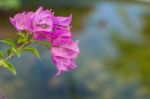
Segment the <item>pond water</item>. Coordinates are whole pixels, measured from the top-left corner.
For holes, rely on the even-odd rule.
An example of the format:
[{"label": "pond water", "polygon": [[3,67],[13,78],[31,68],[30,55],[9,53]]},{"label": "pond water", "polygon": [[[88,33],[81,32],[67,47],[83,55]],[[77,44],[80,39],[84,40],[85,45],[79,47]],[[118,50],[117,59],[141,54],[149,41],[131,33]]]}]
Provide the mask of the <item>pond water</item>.
[{"label": "pond water", "polygon": [[[4,70],[0,70],[0,96],[3,95],[8,97],[8,99],[150,99],[150,33],[150,15],[149,6],[143,4],[108,2],[99,2],[87,8],[85,7],[81,7],[59,8],[55,9],[57,14],[62,15],[60,14],[66,15],[72,11],[74,14],[73,24],[73,28],[75,39],[80,39],[80,47],[81,53],[77,61],[78,67],[76,70],[66,73],[59,77],[54,77],[56,70],[55,66],[52,62],[50,56],[49,51],[43,47],[37,45],[33,45],[38,48],[40,52],[42,57],[42,62],[29,53],[25,53],[20,59],[14,58],[11,62],[16,66],[17,72],[16,78]],[[10,24],[5,24],[7,25],[0,28],[7,32],[12,31],[7,29]],[[7,46],[1,44],[0,48],[5,50]],[[1,38],[7,37],[4,33],[0,35],[5,35]],[[10,32],[9,35],[13,35]]]}]

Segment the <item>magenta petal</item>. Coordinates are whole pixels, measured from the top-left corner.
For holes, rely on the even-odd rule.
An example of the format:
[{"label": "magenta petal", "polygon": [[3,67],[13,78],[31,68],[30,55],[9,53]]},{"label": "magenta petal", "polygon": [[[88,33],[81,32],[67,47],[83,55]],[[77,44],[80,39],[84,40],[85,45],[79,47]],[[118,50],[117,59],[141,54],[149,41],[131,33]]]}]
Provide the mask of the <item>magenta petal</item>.
[{"label": "magenta petal", "polygon": [[56,64],[56,66],[58,70],[57,74],[55,75],[59,75],[66,71],[68,71],[77,67],[76,66],[75,60],[79,54],[78,42],[80,41],[73,42],[70,40],[66,40],[66,41],[60,38],[60,40],[58,37],[57,41],[53,40],[56,42],[60,42],[56,44],[60,45],[59,46],[55,46],[51,45],[53,46],[51,49],[51,53],[54,64]]},{"label": "magenta petal", "polygon": [[76,58],[78,55],[78,53],[77,53],[72,50],[70,50],[62,48],[53,47],[51,50],[51,53],[55,56],[57,56],[65,58]]},{"label": "magenta petal", "polygon": [[60,46],[60,48],[61,48],[74,51],[77,53],[81,52],[79,50],[78,44],[79,42],[79,40],[75,41],[77,42],[72,42],[70,38],[59,38],[55,40],[52,42],[53,47],[54,46]]},{"label": "magenta petal", "polygon": [[13,17],[15,18],[10,18],[10,21],[15,28],[19,31],[25,30],[26,28],[24,17],[25,17],[25,12],[17,14]]},{"label": "magenta petal", "polygon": [[43,7],[39,7],[35,12],[34,15],[38,15],[43,11]]},{"label": "magenta petal", "polygon": [[10,19],[11,24],[15,26],[16,24],[16,23],[14,19],[10,17],[9,19]]},{"label": "magenta petal", "polygon": [[29,12],[25,13],[27,12],[24,12],[17,14],[13,17],[15,18],[10,18],[10,21],[15,28],[19,31],[28,30],[29,31],[31,27],[31,19],[33,12]]},{"label": "magenta petal", "polygon": [[52,33],[52,38],[54,39],[63,37],[67,37],[71,38],[72,36],[71,32],[67,30],[63,29],[58,29],[53,32]]},{"label": "magenta petal", "polygon": [[53,61],[55,62],[58,72],[57,70],[56,76],[58,76],[63,73],[72,69],[76,68],[76,65],[74,64],[74,60],[65,58],[57,57],[53,57]]},{"label": "magenta petal", "polygon": [[68,16],[70,17],[54,17],[56,18],[55,23],[56,24],[63,26],[69,26],[71,23],[72,19],[72,15]]},{"label": "magenta petal", "polygon": [[52,45],[55,46],[60,46],[65,44],[69,42],[72,42],[72,39],[70,38],[58,38],[54,40],[53,39]]},{"label": "magenta petal", "polygon": [[69,42],[63,45],[62,46],[62,47],[67,49],[72,50],[79,54],[80,53],[78,45],[79,41],[78,39],[75,43],[73,42]]},{"label": "magenta petal", "polygon": [[[31,30],[33,33],[34,35],[35,33],[34,37],[35,39],[40,40],[46,39],[46,36],[45,34],[50,33],[51,33],[53,28],[53,24],[52,21],[53,23],[52,19],[53,15],[51,11],[52,10],[43,10],[43,8],[41,7],[37,9],[37,10],[33,15],[32,19],[32,23],[31,28],[32,26]],[[43,38],[44,36],[45,38]]]}]

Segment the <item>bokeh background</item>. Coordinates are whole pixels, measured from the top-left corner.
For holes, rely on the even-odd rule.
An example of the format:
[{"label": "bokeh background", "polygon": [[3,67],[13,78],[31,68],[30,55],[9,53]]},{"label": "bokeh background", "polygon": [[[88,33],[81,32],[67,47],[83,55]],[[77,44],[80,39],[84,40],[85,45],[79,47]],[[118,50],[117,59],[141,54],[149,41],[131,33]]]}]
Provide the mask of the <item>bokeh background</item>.
[{"label": "bokeh background", "polygon": [[[43,6],[47,9],[48,7],[54,10],[56,15],[69,16],[67,15],[73,14],[72,30],[74,35],[74,40],[79,39],[80,41],[79,47],[80,45],[81,54],[77,60],[78,68],[70,72],[64,74],[58,77],[54,77],[54,75],[57,71],[54,64],[52,63],[50,55],[48,50],[41,46],[35,45],[33,46],[37,47],[40,52],[42,57],[42,62],[29,53],[25,53],[20,59],[16,58],[13,59],[12,62],[16,67],[17,71],[17,76],[12,76],[9,72],[4,69],[0,69],[0,99],[150,99],[150,0],[102,0],[104,1],[98,0],[0,0],[0,39],[9,38],[16,39],[16,31],[9,21],[9,17],[14,15],[19,12],[33,10],[37,9],[39,6]],[[4,50],[8,47],[6,45],[0,44],[0,49]]]}]

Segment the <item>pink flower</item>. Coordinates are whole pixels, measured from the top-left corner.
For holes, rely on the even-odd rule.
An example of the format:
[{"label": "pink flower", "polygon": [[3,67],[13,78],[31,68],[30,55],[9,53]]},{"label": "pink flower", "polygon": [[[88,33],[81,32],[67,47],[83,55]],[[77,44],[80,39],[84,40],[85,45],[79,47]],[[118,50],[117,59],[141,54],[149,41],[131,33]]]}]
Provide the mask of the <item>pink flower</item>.
[{"label": "pink flower", "polygon": [[51,33],[53,28],[53,26],[52,19],[53,15],[51,11],[52,10],[43,10],[43,9],[41,6],[40,9],[39,7],[33,15],[32,20],[32,24],[30,28],[30,32],[31,30],[34,34],[34,37],[35,39],[40,40],[46,39],[45,34],[46,33]]},{"label": "pink flower", "polygon": [[11,18],[10,16],[10,21],[18,31],[28,30],[27,29],[28,25],[27,27],[28,23],[28,22],[30,19],[30,15],[34,13],[30,12],[27,12],[29,13],[23,12],[18,14],[17,14],[13,17],[15,18]]},{"label": "pink flower", "polygon": [[70,26],[72,18],[72,15],[68,17],[62,17],[54,16],[53,19],[53,30],[50,34],[49,32],[49,36],[47,36],[47,38],[51,43],[52,41],[53,40],[59,38],[72,38],[72,33],[70,31]]},{"label": "pink flower", "polygon": [[44,10],[42,9],[44,8],[40,7],[34,12],[29,12],[25,13],[27,12],[20,13],[15,15],[14,18],[10,18],[10,22],[14,25],[17,30],[20,31],[26,30],[30,32],[31,33],[33,33],[33,38],[37,40],[41,40],[46,39],[45,34],[47,33],[51,33],[53,28],[53,24],[52,21],[53,23],[52,17],[53,19],[53,15],[51,11],[52,10]]},{"label": "pink flower", "polygon": [[57,76],[61,74],[65,71],[68,71],[77,67],[76,66],[75,60],[77,57],[80,51],[79,52],[78,42],[80,41],[73,42],[70,40],[58,39],[60,40],[54,41],[58,43],[56,44],[55,42],[55,47],[54,45],[51,49],[51,53],[54,64],[56,64],[56,66],[58,70],[58,71],[56,75]]},{"label": "pink flower", "polygon": [[43,7],[39,7],[35,12],[26,12],[20,13],[15,15],[14,18],[10,18],[10,21],[18,31],[21,31],[26,30],[30,33],[33,34],[33,39],[38,40],[48,40],[50,44],[51,42],[52,47],[50,53],[51,51],[53,61],[56,66],[58,70],[57,74],[55,75],[57,76],[61,74],[66,71],[76,68],[76,65],[75,60],[79,54],[80,53],[79,49],[78,44],[79,41],[73,42],[72,39],[71,27],[70,26],[72,19],[72,15],[71,15],[67,17],[58,16],[54,16],[54,13],[50,10],[43,10]]}]

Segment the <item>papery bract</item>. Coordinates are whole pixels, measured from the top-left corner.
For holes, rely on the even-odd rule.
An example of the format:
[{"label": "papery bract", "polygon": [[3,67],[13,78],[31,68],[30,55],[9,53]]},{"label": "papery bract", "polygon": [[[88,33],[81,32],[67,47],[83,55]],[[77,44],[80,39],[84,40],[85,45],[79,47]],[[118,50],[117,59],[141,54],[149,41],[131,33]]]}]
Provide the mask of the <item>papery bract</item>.
[{"label": "papery bract", "polygon": [[[51,53],[53,61],[56,65],[58,70],[57,74],[55,75],[57,76],[64,72],[64,71],[68,71],[72,69],[76,68],[75,60],[77,57],[80,51],[79,50],[78,45],[78,41],[74,42],[73,42],[69,40],[70,41],[64,41],[64,39],[61,43],[59,40],[60,43],[58,44],[59,46],[52,47],[51,49]],[[61,38],[60,40],[62,40]]]},{"label": "papery bract", "polygon": [[10,21],[18,31],[28,30],[27,29],[28,20],[30,19],[30,15],[31,13],[22,12],[22,13],[17,14],[13,17],[15,18],[11,18],[10,16]]},{"label": "papery bract", "polygon": [[[38,40],[47,39],[45,38],[44,37],[45,33],[49,33],[52,32],[53,25],[52,20],[53,15],[51,11],[52,10],[43,10],[43,8],[41,7],[37,9],[37,10],[33,15],[32,21],[32,25],[30,29],[30,31],[31,31],[36,34],[36,37],[33,37]],[[42,39],[39,37],[42,36]]]},{"label": "papery bract", "polygon": [[[50,43],[58,41],[58,39],[64,39],[63,38],[67,40],[70,39],[72,39],[72,33],[69,31],[63,29],[59,29],[55,31],[50,33],[47,33],[46,36],[47,39]],[[61,40],[59,40],[59,41],[60,41]]]},{"label": "papery bract", "polygon": [[72,19],[72,15],[71,15],[67,17],[57,16],[55,17],[53,21],[54,21],[54,25],[65,26],[69,26],[71,23]]},{"label": "papery bract", "polygon": [[57,76],[58,76],[65,72],[76,68],[77,67],[75,61],[75,59],[70,59],[59,57],[52,56],[54,57],[52,57],[53,59],[54,64],[55,63],[58,70],[56,74],[54,75]]}]

